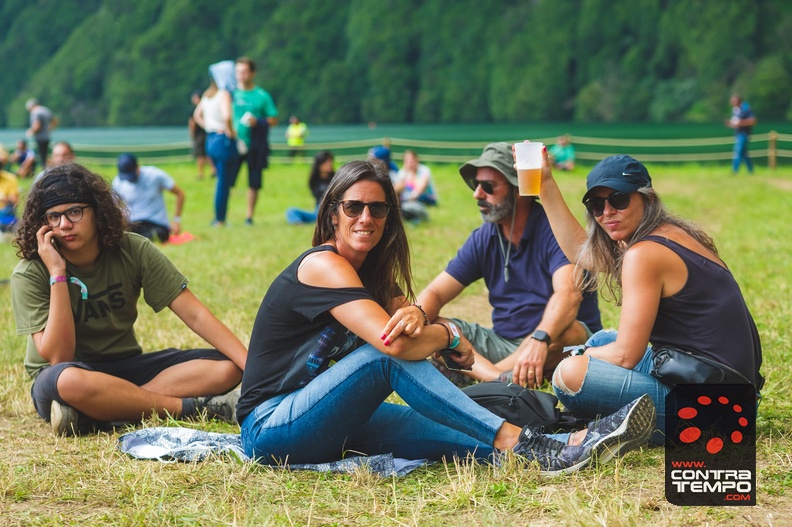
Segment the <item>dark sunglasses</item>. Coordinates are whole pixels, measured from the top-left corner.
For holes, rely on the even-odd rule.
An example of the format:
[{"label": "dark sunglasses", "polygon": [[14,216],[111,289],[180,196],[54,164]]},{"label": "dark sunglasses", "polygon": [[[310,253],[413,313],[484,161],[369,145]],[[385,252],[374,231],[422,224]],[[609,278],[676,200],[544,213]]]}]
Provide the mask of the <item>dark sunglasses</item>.
[{"label": "dark sunglasses", "polygon": [[475,191],[479,185],[485,193],[491,195],[494,193],[494,188],[502,185],[504,183],[497,183],[495,184],[491,181],[481,180],[473,178],[465,180],[472,191]]},{"label": "dark sunglasses", "polygon": [[594,197],[586,199],[583,203],[590,214],[595,217],[599,217],[604,214],[605,204],[606,201],[613,209],[620,210],[626,209],[630,203],[630,194],[618,191],[615,191],[605,197]]},{"label": "dark sunglasses", "polygon": [[346,216],[353,218],[359,217],[363,212],[365,207],[368,207],[371,216],[377,219],[385,218],[389,212],[391,206],[386,202],[364,202],[356,200],[346,200],[339,202]]}]

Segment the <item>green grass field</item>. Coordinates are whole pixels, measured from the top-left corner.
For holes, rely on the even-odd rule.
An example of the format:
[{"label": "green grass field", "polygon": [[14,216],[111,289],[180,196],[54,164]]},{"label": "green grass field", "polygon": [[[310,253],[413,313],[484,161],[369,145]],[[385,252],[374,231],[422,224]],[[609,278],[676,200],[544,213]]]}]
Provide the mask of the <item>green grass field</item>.
[{"label": "green grass field", "polygon": [[[792,525],[792,407],[787,390],[792,385],[790,331],[792,324],[792,245],[788,236],[792,205],[792,168],[772,173],[760,168],[755,176],[731,176],[726,166],[648,165],[658,191],[673,211],[702,223],[716,239],[722,255],[739,282],[759,328],[765,350],[763,372],[767,378],[757,424],[757,507],[675,507],[664,499],[663,449],[651,449],[630,453],[620,461],[555,479],[541,479],[535,470],[511,465],[497,469],[449,462],[420,469],[401,479],[381,479],[365,473],[342,475],[295,472],[238,463],[222,456],[197,464],[167,464],[130,459],[116,450],[118,433],[58,439],[35,413],[29,397],[30,384],[22,366],[25,339],[16,335],[8,284],[0,287],[0,525],[371,525],[515,525],[653,526],[702,525]],[[283,213],[288,206],[312,207],[305,166],[275,165],[268,173],[255,227],[244,227],[244,190],[240,187],[233,192],[227,230],[211,229],[212,180],[197,181],[192,165],[164,166],[188,192],[183,227],[198,238],[192,243],[161,248],[190,279],[190,288],[246,343],[260,302],[273,278],[311,243],[312,227],[287,226]],[[454,166],[432,166],[442,202],[425,225],[408,226],[417,290],[427,284],[444,266],[480,219],[468,189],[462,183]],[[156,315],[142,303],[136,334],[145,349],[199,346],[203,344],[168,311]],[[449,308],[447,313],[485,322],[489,319],[484,287],[474,284]],[[584,169],[558,176],[569,201],[577,205],[585,186]],[[0,243],[0,281],[8,278],[17,260],[9,242]],[[170,423],[216,431],[238,431],[238,427],[211,422]],[[616,326],[619,311],[610,304],[601,303],[605,327]],[[583,206],[574,205],[582,218]],[[164,424],[149,420],[147,426]]]}]

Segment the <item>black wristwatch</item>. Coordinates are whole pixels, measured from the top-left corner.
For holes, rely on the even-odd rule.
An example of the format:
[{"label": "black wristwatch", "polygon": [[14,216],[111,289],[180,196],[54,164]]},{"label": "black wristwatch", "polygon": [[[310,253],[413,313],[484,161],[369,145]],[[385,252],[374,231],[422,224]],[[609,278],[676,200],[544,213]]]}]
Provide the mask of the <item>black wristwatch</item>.
[{"label": "black wristwatch", "polygon": [[534,339],[545,343],[549,346],[551,343],[551,338],[548,333],[542,330],[536,330],[530,337]]}]

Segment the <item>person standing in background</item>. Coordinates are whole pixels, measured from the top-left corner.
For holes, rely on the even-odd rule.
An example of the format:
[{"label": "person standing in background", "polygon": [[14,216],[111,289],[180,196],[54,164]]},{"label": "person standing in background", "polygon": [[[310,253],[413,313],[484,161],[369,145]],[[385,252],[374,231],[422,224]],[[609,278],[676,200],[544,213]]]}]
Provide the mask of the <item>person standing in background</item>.
[{"label": "person standing in background", "polygon": [[735,93],[730,97],[730,103],[732,106],[732,116],[725,124],[729,127],[735,129],[735,141],[732,168],[734,174],[738,173],[740,164],[744,161],[749,173],[753,174],[753,165],[749,156],[748,147],[749,140],[752,129],[756,122],[755,116],[748,103],[744,101],[740,95]]},{"label": "person standing in background", "polygon": [[194,110],[201,101],[201,92],[197,90],[191,94],[191,101],[193,105],[193,110],[188,119],[188,128],[191,139],[193,143],[192,149],[192,153],[197,165],[197,179],[201,181],[204,177],[204,168],[207,163],[213,171],[212,177],[215,177],[214,168],[210,159],[206,153],[206,139],[207,135],[206,130],[195,121],[194,115]]},{"label": "person standing in background", "polygon": [[30,126],[25,134],[36,139],[38,154],[42,167],[46,167],[50,137],[50,133],[55,130],[59,123],[59,119],[52,113],[50,109],[40,104],[37,99],[31,98],[26,103],[26,108],[30,115]]},{"label": "person standing in background", "polygon": [[206,150],[215,168],[217,179],[216,183],[213,226],[220,227],[225,226],[230,189],[233,184],[229,171],[229,166],[238,155],[236,145],[236,136],[232,121],[232,106],[230,93],[236,88],[234,73],[234,63],[229,60],[209,65],[211,81],[209,88],[204,92],[201,100],[194,110],[193,116],[196,123],[207,131]]},{"label": "person standing in background", "polygon": [[242,164],[246,159],[248,167],[248,184],[246,224],[252,226],[254,213],[259,191],[262,186],[263,170],[268,167],[269,145],[269,128],[276,125],[278,121],[278,111],[270,94],[265,90],[254,83],[256,69],[255,64],[249,57],[241,57],[236,60],[235,69],[237,88],[233,94],[233,119],[238,137],[239,156],[229,169],[229,176],[232,187],[235,181]]},{"label": "person standing in background", "polygon": [[308,135],[308,126],[303,122],[301,122],[297,116],[292,115],[289,121],[290,123],[285,133],[287,144],[290,148],[290,157],[302,157],[304,148],[305,142]]}]

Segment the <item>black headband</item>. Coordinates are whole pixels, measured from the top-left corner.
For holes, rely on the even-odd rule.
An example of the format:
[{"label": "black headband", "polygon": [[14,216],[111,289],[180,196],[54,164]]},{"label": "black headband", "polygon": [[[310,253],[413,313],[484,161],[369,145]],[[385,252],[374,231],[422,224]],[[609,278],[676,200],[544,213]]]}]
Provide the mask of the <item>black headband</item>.
[{"label": "black headband", "polygon": [[42,202],[43,211],[45,212],[52,207],[66,203],[82,203],[94,205],[95,201],[91,195],[84,192],[70,183],[67,178],[68,174],[53,174],[40,182],[41,192],[45,193]]}]

